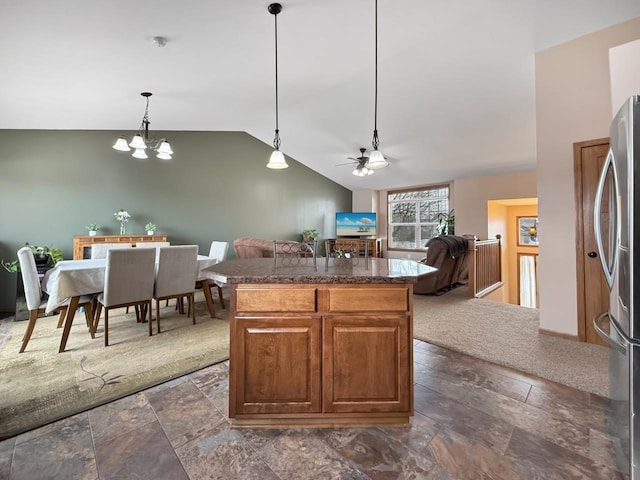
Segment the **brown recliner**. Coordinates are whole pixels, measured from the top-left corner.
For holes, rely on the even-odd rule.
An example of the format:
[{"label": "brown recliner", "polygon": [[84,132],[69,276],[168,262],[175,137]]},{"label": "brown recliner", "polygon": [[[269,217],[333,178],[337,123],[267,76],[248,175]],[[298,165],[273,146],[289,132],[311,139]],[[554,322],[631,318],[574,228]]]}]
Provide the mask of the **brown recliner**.
[{"label": "brown recliner", "polygon": [[427,250],[427,256],[420,261],[425,264],[439,269],[435,272],[422,276],[414,286],[414,293],[419,294],[432,294],[451,287],[458,284],[467,282],[468,278],[467,257],[468,241],[465,237],[450,235],[445,235],[430,239],[426,244]]}]

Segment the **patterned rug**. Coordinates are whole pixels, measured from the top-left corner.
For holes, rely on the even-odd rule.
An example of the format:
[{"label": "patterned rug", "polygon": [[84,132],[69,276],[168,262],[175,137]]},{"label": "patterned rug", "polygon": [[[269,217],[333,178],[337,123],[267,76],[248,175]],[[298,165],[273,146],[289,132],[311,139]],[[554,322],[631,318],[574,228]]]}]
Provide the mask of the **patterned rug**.
[{"label": "patterned rug", "polygon": [[224,311],[216,301],[216,318],[210,318],[201,293],[196,299],[196,325],[192,324],[191,318],[178,314],[173,303],[161,309],[161,333],[157,335],[154,321],[154,336],[148,337],[148,325],[137,323],[134,313],[125,314],[125,309],[111,311],[109,317],[109,347],[104,347],[104,324],[102,318],[95,339],[90,338],[82,312],[76,314],[65,353],[57,354],[62,330],[56,328],[58,316],[39,318],[25,353],[18,354],[27,321],[16,322],[4,319],[0,331],[0,440],[141,390],[227,359],[229,354],[229,332],[228,309]]}]

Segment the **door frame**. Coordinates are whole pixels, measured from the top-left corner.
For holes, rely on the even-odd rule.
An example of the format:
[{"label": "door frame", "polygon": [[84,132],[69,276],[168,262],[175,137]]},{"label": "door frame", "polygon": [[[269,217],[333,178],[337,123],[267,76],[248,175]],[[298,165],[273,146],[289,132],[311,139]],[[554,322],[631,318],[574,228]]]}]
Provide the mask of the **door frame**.
[{"label": "door frame", "polygon": [[576,248],[577,301],[578,340],[585,343],[587,339],[587,332],[585,307],[584,302],[585,294],[584,271],[584,250],[583,233],[584,229],[583,214],[583,198],[582,191],[583,187],[582,168],[582,149],[610,143],[610,137],[603,137],[603,138],[573,143],[574,169],[574,187],[576,214],[576,228],[575,232]]}]

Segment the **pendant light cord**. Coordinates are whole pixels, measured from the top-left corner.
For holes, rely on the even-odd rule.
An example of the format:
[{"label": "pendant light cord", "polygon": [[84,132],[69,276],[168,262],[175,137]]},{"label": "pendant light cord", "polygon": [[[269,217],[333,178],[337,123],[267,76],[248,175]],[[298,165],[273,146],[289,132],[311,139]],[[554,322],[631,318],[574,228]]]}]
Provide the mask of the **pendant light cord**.
[{"label": "pendant light cord", "polygon": [[377,127],[377,114],[378,92],[378,25],[378,0],[376,0],[375,5],[375,84],[374,107],[374,128],[372,144],[374,150],[377,150],[379,146],[379,141]]},{"label": "pendant light cord", "polygon": [[281,142],[279,134],[279,129],[278,114],[279,110],[278,93],[278,45],[277,22],[277,14],[274,14],[275,28],[275,114],[276,124],[274,142],[274,149],[279,150]]}]

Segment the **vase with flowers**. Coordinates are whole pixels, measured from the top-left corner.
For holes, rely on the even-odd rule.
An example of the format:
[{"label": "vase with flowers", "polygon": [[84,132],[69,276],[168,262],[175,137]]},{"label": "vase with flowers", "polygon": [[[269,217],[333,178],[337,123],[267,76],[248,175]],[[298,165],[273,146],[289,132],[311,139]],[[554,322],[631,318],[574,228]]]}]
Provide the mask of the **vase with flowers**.
[{"label": "vase with flowers", "polygon": [[126,211],[127,210],[121,209],[113,214],[116,220],[120,222],[120,235],[124,235],[126,232],[126,224],[132,216]]}]

